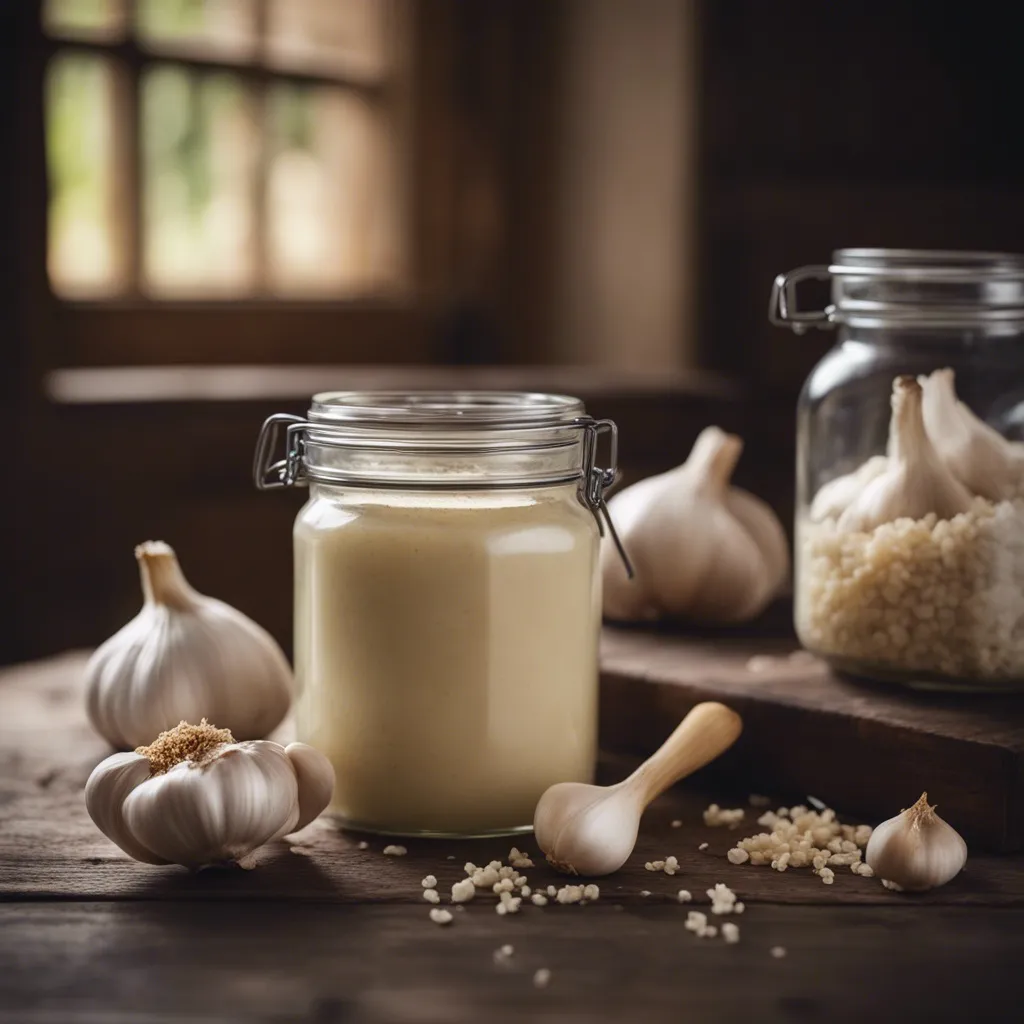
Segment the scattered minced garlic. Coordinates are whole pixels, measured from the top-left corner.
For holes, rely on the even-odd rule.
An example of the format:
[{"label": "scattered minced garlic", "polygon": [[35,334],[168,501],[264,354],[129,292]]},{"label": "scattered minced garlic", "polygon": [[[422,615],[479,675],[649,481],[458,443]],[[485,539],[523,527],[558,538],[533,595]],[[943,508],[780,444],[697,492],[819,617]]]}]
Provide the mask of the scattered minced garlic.
[{"label": "scattered minced garlic", "polygon": [[740,914],[744,913],[745,909],[745,904],[741,901],[736,901],[733,907],[733,914]]},{"label": "scattered minced garlic", "polygon": [[600,895],[599,887],[595,884],[588,884],[584,886],[583,895],[584,899],[590,901],[596,901]]},{"label": "scattered minced garlic", "polygon": [[679,903],[687,903],[692,901],[692,894],[688,890],[682,889],[677,892],[677,899]]},{"label": "scattered minced garlic", "polygon": [[512,914],[518,913],[522,902],[522,897],[513,897],[509,891],[502,891],[499,895],[499,903],[495,906],[496,911],[499,915]]},{"label": "scattered minced garlic", "polygon": [[849,866],[854,873],[863,875],[863,851],[873,830],[867,825],[852,826],[839,823],[833,810],[826,807],[817,811],[802,805],[791,808],[780,807],[777,811],[767,811],[759,817],[757,823],[771,830],[741,840],[726,855],[731,864],[769,865],[775,870],[783,872],[791,868],[811,867],[829,885],[834,879],[834,866]]},{"label": "scattered minced garlic", "polygon": [[151,777],[163,774],[179,763],[188,761],[198,766],[204,765],[219,746],[236,742],[230,730],[216,728],[203,717],[198,725],[192,725],[182,720],[177,726],[162,732],[150,745],[137,747],[134,752],[149,759]]},{"label": "scattered minced garlic", "polygon": [[578,903],[584,901],[584,886],[580,885],[567,885],[557,890],[555,898],[557,903],[562,904]]},{"label": "scattered minced garlic", "polygon": [[884,887],[890,891],[901,892],[903,891],[903,887],[896,883],[886,879],[882,879],[881,882]]},{"label": "scattered minced garlic", "polygon": [[706,826],[713,827],[719,827],[726,826],[730,828],[736,828],[745,816],[744,808],[724,809],[713,803],[703,813],[703,819]]},{"label": "scattered minced garlic", "polygon": [[436,889],[431,888],[423,890],[423,898],[429,902],[437,905],[440,901],[440,896]]},{"label": "scattered minced garlic", "polygon": [[456,856],[454,854],[446,856],[446,860],[452,861],[451,860],[456,860]]},{"label": "scattered minced garlic", "polygon": [[645,863],[645,870],[653,872],[663,871],[666,874],[671,876],[677,873],[679,869],[679,864],[676,857],[671,856],[664,860],[658,860]]},{"label": "scattered minced garlic", "polygon": [[468,901],[474,898],[476,893],[476,888],[471,878],[466,878],[453,884],[451,888],[451,902],[455,904],[460,904]]},{"label": "scattered minced garlic", "polygon": [[724,922],[721,927],[722,936],[726,943],[731,944],[736,944],[739,940],[739,928],[734,922]]},{"label": "scattered minced garlic", "polygon": [[495,894],[500,895],[506,892],[511,893],[515,888],[513,881],[509,878],[505,878],[500,880],[492,886],[492,890]]},{"label": "scattered minced garlic", "polygon": [[548,897],[542,893],[538,892],[532,894],[530,897],[532,903],[536,906],[542,907],[547,905],[548,901]]},{"label": "scattered minced garlic", "polygon": [[647,890],[641,890],[640,895],[643,897],[648,897],[652,895],[651,891]]},{"label": "scattered minced garlic", "polygon": [[421,881],[421,886],[425,889],[435,889],[438,883],[436,877],[432,874],[424,877]]},{"label": "scattered minced garlic", "polygon": [[706,851],[709,847],[709,842],[702,842],[698,847],[698,851]]},{"label": "scattered minced garlic", "polygon": [[552,972],[546,968],[540,968],[535,973],[533,977],[533,983],[536,988],[546,988],[550,981]]},{"label": "scattered minced garlic", "polygon": [[554,898],[557,896],[557,888],[553,885],[548,885],[546,892],[549,898]]},{"label": "scattered minced garlic", "polygon": [[526,852],[522,852],[514,847],[510,851],[507,860],[510,865],[514,868],[529,868],[535,865]]},{"label": "scattered minced garlic", "polygon": [[770,950],[770,955],[774,958],[779,959],[784,958],[787,954],[786,948],[782,946],[773,946]]},{"label": "scattered minced garlic", "polygon": [[507,963],[514,953],[514,947],[510,944],[506,944],[495,950],[492,955],[495,963],[503,964]]},{"label": "scattered minced garlic", "polygon": [[707,915],[699,911],[690,911],[687,915],[685,926],[686,929],[692,931],[699,937],[712,937],[717,933],[717,929],[713,926],[709,926],[707,920]]},{"label": "scattered minced garlic", "polygon": [[532,894],[532,890],[530,886],[524,884],[520,888],[520,895],[524,898],[529,898]]},{"label": "scattered minced garlic", "polygon": [[385,846],[382,852],[386,856],[393,856],[397,857],[406,855],[408,851],[404,846],[391,844],[392,845]]},{"label": "scattered minced garlic", "polygon": [[713,889],[709,889],[705,892],[711,901],[711,912],[716,915],[731,914],[736,903],[736,893],[723,883],[716,883]]},{"label": "scattered minced garlic", "polygon": [[447,909],[434,908],[429,911],[430,920],[439,925],[449,925],[453,920],[453,915]]},{"label": "scattered minced garlic", "polygon": [[682,828],[682,821],[678,819],[674,819],[676,820],[672,820],[670,824],[672,828]]},{"label": "scattered minced garlic", "polygon": [[366,841],[360,841],[358,844],[358,850],[365,850],[369,848],[369,843]]}]

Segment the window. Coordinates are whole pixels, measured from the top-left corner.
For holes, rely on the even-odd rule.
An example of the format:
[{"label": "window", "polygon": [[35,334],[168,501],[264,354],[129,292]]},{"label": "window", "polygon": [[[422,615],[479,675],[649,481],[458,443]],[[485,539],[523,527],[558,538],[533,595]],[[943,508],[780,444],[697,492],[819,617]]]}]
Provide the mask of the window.
[{"label": "window", "polygon": [[47,266],[51,292],[66,305],[147,307],[230,300],[280,303],[395,299],[408,284],[407,204],[401,172],[405,142],[403,20],[405,7],[397,0],[45,0],[41,22],[50,47],[44,83],[46,155],[49,185]]}]

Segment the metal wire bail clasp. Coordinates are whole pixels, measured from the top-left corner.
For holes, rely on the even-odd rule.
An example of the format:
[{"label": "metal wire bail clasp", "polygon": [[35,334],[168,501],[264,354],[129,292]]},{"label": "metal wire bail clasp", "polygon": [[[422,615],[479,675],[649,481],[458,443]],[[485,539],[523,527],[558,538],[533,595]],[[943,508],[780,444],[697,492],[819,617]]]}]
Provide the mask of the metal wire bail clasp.
[{"label": "metal wire bail clasp", "polygon": [[[594,516],[603,537],[605,523],[630,580],[636,575],[624,546],[615,529],[604,495],[605,490],[613,485],[617,477],[618,434],[616,424],[610,420],[582,420],[581,424],[584,430],[583,447],[583,479],[581,483],[581,497]],[[608,433],[610,440],[609,465],[606,469],[597,466],[598,439],[602,433]]]},{"label": "metal wire bail clasp", "polygon": [[827,329],[833,325],[834,306],[829,306],[822,310],[799,310],[795,287],[804,280],[829,280],[831,276],[831,268],[824,266],[805,266],[777,276],[773,283],[769,306],[769,320],[773,325],[789,327],[797,334],[802,334],[810,327]]},{"label": "metal wire bail clasp", "polygon": [[[262,426],[257,442],[253,468],[254,483],[258,490],[268,490],[292,486],[306,482],[302,462],[304,443],[303,436],[308,424],[303,418],[287,414],[275,414],[266,419]],[[282,427],[285,435],[285,457],[275,461],[274,457]]]}]

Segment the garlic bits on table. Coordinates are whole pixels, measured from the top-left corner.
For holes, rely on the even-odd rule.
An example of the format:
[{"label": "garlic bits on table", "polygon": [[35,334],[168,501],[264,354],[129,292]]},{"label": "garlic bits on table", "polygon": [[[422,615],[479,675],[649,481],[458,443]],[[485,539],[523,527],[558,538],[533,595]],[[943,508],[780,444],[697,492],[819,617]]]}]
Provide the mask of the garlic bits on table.
[{"label": "garlic bits on table", "polygon": [[145,601],[140,613],[94,652],[86,668],[86,703],[88,715],[95,729],[115,747],[122,749],[138,746],[181,721],[215,720],[242,740],[266,737],[282,720],[290,707],[293,691],[292,671],[280,647],[262,627],[226,603],[200,594],[189,585],[169,544],[148,541],[136,549]]},{"label": "garlic bits on table", "polygon": [[267,740],[236,742],[229,730],[219,729],[203,720],[196,726],[184,722],[164,732],[151,745],[110,756],[94,769],[84,790],[88,812],[99,829],[132,858],[150,864],[179,864],[192,869],[241,861],[260,846],[304,828],[326,808],[333,790],[335,775],[330,760],[313,748],[298,742],[285,747]]},{"label": "garlic bits on table", "polygon": [[632,621],[673,617],[708,623],[739,623],[757,616],[781,590],[789,578],[789,546],[781,523],[766,503],[729,483],[744,444],[740,438],[711,425],[699,435],[686,462],[669,472],[639,481],[611,498],[608,508],[635,568],[635,578],[630,581],[609,538],[602,540],[601,560],[604,589],[604,613],[607,618]]}]

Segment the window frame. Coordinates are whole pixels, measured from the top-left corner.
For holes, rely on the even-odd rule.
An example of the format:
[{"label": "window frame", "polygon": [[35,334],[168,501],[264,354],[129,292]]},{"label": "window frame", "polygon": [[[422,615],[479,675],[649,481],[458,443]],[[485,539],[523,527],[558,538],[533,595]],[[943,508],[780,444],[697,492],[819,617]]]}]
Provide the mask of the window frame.
[{"label": "window frame", "polygon": [[[138,128],[139,82],[144,68],[168,63],[201,72],[236,73],[259,96],[268,82],[347,87],[386,98],[399,131],[398,166],[418,168],[416,175],[403,171],[400,187],[406,245],[405,285],[380,296],[295,298],[270,296],[163,298],[146,296],[137,289],[118,297],[65,297],[53,292],[45,263],[30,276],[42,281],[47,301],[47,349],[41,362],[50,367],[189,364],[424,363],[435,362],[434,331],[436,296],[445,294],[450,271],[451,221],[436,212],[449,208],[453,142],[443,61],[452,33],[451,5],[439,4],[423,17],[415,0],[395,0],[403,54],[387,84],[368,83],[357,76],[281,69],[263,64],[258,54],[240,59],[182,55],[175,50],[143,46],[132,33],[117,41],[49,35],[42,24],[42,0],[35,0],[34,8],[31,80],[37,93],[39,117],[46,117],[42,99],[49,60],[60,51],[104,55],[114,62],[123,135],[117,143],[131,158],[127,200],[132,211],[125,258],[137,268],[141,227]],[[41,220],[48,231],[44,127],[41,122],[23,159],[43,183]],[[262,34],[266,1],[257,4]]]}]

